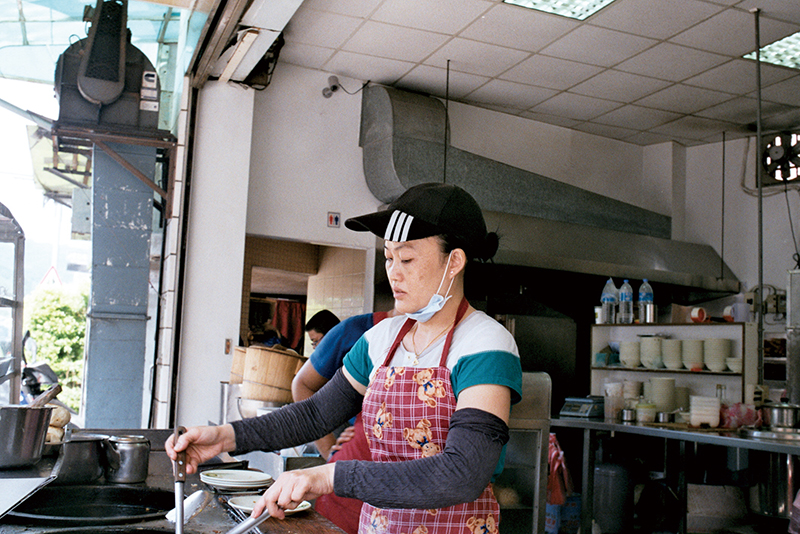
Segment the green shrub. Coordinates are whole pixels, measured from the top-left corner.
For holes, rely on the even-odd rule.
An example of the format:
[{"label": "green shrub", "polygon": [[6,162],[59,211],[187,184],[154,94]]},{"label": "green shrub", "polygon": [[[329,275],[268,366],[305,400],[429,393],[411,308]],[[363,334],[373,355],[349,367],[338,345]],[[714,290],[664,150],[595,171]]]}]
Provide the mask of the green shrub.
[{"label": "green shrub", "polygon": [[79,411],[84,360],[84,350],[86,327],[86,315],[88,303],[88,289],[71,286],[38,288],[25,299],[25,324],[36,344],[37,350],[36,359],[47,363],[57,375],[64,391],[58,396],[60,400],[75,410]]}]

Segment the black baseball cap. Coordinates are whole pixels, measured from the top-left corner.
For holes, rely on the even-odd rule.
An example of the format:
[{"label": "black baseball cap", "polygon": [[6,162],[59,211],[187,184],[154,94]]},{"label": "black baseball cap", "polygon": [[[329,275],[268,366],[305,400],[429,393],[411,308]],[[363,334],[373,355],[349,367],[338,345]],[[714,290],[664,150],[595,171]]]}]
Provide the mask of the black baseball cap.
[{"label": "black baseball cap", "polygon": [[445,235],[450,239],[452,245],[463,249],[470,258],[490,259],[497,250],[497,235],[488,233],[480,206],[471,195],[461,188],[453,185],[440,183],[424,183],[410,188],[383,210],[345,220],[345,227],[355,231],[369,231],[389,241],[404,242],[439,235]]}]

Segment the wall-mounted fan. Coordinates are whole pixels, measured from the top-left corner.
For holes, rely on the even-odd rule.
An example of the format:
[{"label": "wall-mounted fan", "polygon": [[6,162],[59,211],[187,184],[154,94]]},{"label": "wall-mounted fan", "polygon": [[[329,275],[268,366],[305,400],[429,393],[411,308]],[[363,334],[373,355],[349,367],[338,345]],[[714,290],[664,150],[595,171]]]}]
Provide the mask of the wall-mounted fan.
[{"label": "wall-mounted fan", "polygon": [[783,184],[789,181],[798,179],[800,172],[800,134],[787,132],[766,135],[762,136],[762,165],[767,175],[763,179],[763,185]]}]

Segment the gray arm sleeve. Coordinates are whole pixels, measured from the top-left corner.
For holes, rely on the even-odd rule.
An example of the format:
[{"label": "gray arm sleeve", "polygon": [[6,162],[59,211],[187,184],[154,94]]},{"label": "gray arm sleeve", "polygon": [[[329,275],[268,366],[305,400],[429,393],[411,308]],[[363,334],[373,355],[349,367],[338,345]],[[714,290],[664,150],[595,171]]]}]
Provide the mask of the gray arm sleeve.
[{"label": "gray arm sleeve", "polygon": [[361,411],[363,396],[355,390],[344,375],[340,368],[332,379],[311,397],[303,401],[287,405],[278,410],[259,417],[240,420],[232,423],[236,441],[236,449],[232,454],[240,454],[255,450],[272,451],[308,443],[328,434],[340,425]]},{"label": "gray arm sleeve", "polygon": [[509,438],[508,425],[498,417],[488,412],[473,408],[465,408],[454,412],[451,418],[446,444],[441,452],[431,457],[401,462],[369,462],[354,460],[344,460],[336,462],[334,481],[335,495],[359,499],[377,507],[429,509],[441,508],[477,499],[490,481],[499,460],[502,449]]}]

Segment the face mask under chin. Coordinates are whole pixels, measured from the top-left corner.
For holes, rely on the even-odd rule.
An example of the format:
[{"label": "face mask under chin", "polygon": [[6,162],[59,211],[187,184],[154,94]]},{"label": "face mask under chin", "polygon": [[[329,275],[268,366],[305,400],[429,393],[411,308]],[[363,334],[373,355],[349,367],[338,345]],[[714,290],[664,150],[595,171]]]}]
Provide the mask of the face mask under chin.
[{"label": "face mask under chin", "polygon": [[423,323],[431,319],[436,313],[442,309],[447,301],[453,297],[448,293],[452,287],[453,282],[452,278],[444,296],[440,295],[439,293],[446,277],[450,259],[452,255],[452,250],[448,257],[447,264],[438,289],[431,297],[427,305],[426,305],[415,312],[404,314],[409,318]]}]

